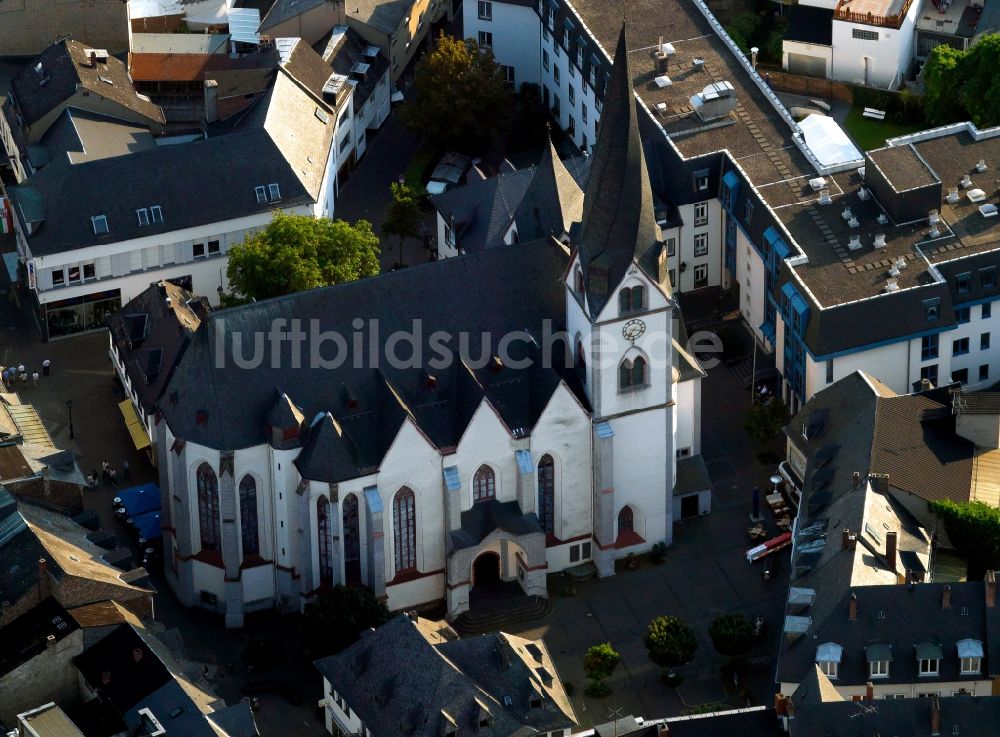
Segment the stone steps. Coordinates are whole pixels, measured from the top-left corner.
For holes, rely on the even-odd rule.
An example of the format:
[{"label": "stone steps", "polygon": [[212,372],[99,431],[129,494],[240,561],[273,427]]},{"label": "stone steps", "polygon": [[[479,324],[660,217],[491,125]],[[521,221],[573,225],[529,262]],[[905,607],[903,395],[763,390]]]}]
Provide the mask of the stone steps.
[{"label": "stone steps", "polygon": [[475,611],[470,610],[460,615],[452,622],[452,626],[463,638],[501,630],[514,625],[541,619],[547,616],[551,610],[551,603],[549,599],[537,596],[530,596],[510,603],[500,604],[480,604]]}]

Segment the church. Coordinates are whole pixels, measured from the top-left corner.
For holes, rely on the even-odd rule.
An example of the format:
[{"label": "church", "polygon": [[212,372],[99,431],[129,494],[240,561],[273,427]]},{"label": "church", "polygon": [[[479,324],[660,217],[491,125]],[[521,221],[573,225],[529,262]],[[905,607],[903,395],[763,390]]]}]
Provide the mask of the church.
[{"label": "church", "polygon": [[[445,601],[449,619],[468,610],[478,587],[506,581],[529,595],[546,596],[546,575],[575,566],[592,565],[599,576],[613,576],[616,560],[672,540],[673,522],[680,514],[708,513],[709,491],[700,457],[700,384],[704,373],[674,332],[679,312],[673,300],[641,144],[623,31],[618,44],[579,222],[572,224],[566,239],[553,234],[339,285],[205,314],[164,390],[155,416],[154,441],[163,497],[164,563],[168,580],[181,601],[222,612],[228,626],[241,626],[245,612],[265,608],[298,611],[324,586],[364,584],[396,611]],[[263,343],[281,330],[302,328],[299,338]],[[551,151],[542,166],[562,166]],[[346,347],[348,360],[333,360]]]}]

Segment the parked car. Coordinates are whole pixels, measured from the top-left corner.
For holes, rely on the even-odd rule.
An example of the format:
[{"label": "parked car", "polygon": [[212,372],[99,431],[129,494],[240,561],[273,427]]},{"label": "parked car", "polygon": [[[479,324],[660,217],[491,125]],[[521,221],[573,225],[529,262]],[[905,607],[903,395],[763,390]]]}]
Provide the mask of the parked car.
[{"label": "parked car", "polygon": [[464,176],[472,164],[470,157],[458,153],[450,152],[444,154],[432,172],[429,180],[426,185],[428,195],[440,194],[463,183]]}]

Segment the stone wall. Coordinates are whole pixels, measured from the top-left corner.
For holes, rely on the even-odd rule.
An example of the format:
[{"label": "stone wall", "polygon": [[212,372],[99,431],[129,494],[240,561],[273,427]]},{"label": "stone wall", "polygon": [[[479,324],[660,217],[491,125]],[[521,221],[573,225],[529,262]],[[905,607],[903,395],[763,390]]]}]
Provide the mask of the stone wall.
[{"label": "stone wall", "polygon": [[759,68],[767,83],[775,90],[792,94],[850,103],[853,101],[851,86],[842,82],[794,74],[783,71],[778,71]]},{"label": "stone wall", "polygon": [[77,671],[71,660],[83,652],[83,630],[79,629],[0,678],[0,722],[10,726],[15,723],[17,714],[49,702],[54,701],[65,707],[79,700],[77,684]]}]

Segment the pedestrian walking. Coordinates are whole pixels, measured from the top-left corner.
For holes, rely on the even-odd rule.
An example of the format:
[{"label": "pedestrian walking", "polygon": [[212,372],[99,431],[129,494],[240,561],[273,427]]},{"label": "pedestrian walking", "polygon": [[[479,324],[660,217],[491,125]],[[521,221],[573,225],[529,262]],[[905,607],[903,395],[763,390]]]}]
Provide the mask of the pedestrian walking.
[{"label": "pedestrian walking", "polygon": [[32,378],[33,386],[37,388],[39,379],[39,375],[37,371],[32,372]]},{"label": "pedestrian walking", "polygon": [[108,474],[109,474],[110,483],[113,485],[117,485],[117,471],[113,468],[109,468]]},{"label": "pedestrian walking", "polygon": [[23,364],[19,364],[17,368],[19,374],[25,373],[26,370],[24,365]]},{"label": "pedestrian walking", "polygon": [[20,374],[20,379],[22,384],[26,386],[27,384],[28,379],[28,375],[27,373],[22,371]]},{"label": "pedestrian walking", "polygon": [[51,363],[49,359],[45,359],[42,363],[43,375],[48,377],[50,374],[50,369]]},{"label": "pedestrian walking", "polygon": [[122,475],[123,481],[131,481],[130,471],[130,467],[127,459],[122,461]]},{"label": "pedestrian walking", "polygon": [[110,483],[110,465],[106,460],[102,462],[102,474],[101,478],[104,483]]}]

